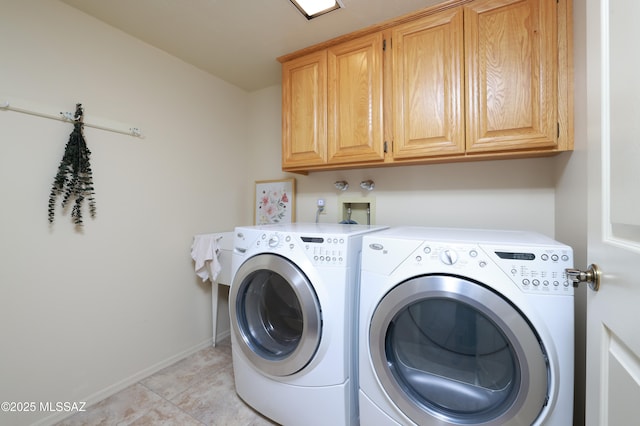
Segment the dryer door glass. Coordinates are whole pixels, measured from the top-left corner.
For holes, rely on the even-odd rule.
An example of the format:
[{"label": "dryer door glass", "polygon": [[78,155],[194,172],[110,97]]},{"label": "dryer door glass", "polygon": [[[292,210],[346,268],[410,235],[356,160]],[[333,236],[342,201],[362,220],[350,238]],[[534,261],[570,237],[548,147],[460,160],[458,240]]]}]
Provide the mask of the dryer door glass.
[{"label": "dryer door glass", "polygon": [[501,331],[484,315],[469,305],[454,300],[430,298],[410,304],[398,313],[390,325],[387,335],[387,357],[392,366],[394,375],[404,388],[417,399],[439,410],[461,416],[503,409],[511,403],[514,396],[513,389],[518,386],[520,379],[513,349]]},{"label": "dryer door glass", "polygon": [[232,326],[238,344],[249,361],[265,373],[280,376],[294,374],[308,364],[313,357],[320,341],[321,333],[321,312],[315,291],[306,276],[290,261],[272,254],[261,254],[247,260],[239,269],[234,278],[230,293],[230,309]]},{"label": "dryer door glass", "polygon": [[370,333],[374,365],[383,385],[394,400],[412,420],[420,424],[429,424],[428,419],[438,418],[461,424],[509,424],[510,420],[517,424],[531,424],[543,408],[547,392],[547,368],[545,356],[536,336],[522,316],[507,302],[488,288],[464,279],[446,276],[429,276],[412,279],[397,286],[382,300],[375,312]]}]

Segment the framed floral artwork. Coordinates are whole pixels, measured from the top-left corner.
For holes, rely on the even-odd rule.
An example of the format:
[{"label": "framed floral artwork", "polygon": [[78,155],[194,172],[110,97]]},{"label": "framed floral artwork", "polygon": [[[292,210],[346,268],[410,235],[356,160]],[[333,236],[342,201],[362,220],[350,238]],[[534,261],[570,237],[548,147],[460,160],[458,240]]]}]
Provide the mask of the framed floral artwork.
[{"label": "framed floral artwork", "polygon": [[291,178],[289,179],[256,181],[255,186],[255,200],[254,223],[257,225],[277,223],[292,223],[295,219],[295,179]]}]

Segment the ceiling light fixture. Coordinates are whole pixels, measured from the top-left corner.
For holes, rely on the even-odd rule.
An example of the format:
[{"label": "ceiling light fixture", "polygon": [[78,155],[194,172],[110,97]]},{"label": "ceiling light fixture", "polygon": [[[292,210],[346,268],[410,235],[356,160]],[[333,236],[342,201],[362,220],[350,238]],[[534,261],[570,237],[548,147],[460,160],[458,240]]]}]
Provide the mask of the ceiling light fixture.
[{"label": "ceiling light fixture", "polygon": [[290,0],[293,5],[309,20],[329,12],[339,9],[343,6],[340,0]]}]

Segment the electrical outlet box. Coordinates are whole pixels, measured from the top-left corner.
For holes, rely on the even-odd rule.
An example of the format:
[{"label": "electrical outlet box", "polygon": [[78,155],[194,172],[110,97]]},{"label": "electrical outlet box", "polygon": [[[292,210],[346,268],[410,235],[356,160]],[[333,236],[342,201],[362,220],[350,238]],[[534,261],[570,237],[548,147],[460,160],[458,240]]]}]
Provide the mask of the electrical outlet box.
[{"label": "electrical outlet box", "polygon": [[375,224],[375,199],[371,197],[339,197],[338,202],[339,222],[345,222],[350,220],[358,224],[371,225]]}]

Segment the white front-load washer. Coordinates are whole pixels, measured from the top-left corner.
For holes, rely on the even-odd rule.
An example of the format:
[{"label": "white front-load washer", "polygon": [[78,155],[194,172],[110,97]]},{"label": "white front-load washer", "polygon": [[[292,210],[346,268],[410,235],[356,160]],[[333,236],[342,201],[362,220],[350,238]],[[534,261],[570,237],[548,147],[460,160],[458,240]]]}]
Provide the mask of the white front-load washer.
[{"label": "white front-load washer", "polygon": [[363,237],[359,324],[359,404],[361,425],[534,425],[571,426],[573,417],[574,293],[564,268],[573,267],[572,248],[540,234],[527,232],[407,227],[391,229]]},{"label": "white front-load washer", "polygon": [[229,296],[233,366],[237,393],[244,401],[269,418],[283,425],[354,425],[358,423],[356,358],[357,340],[355,336],[360,255],[363,235],[386,228],[363,225],[293,223],[250,227],[237,227],[235,231],[232,270],[233,278]]}]

